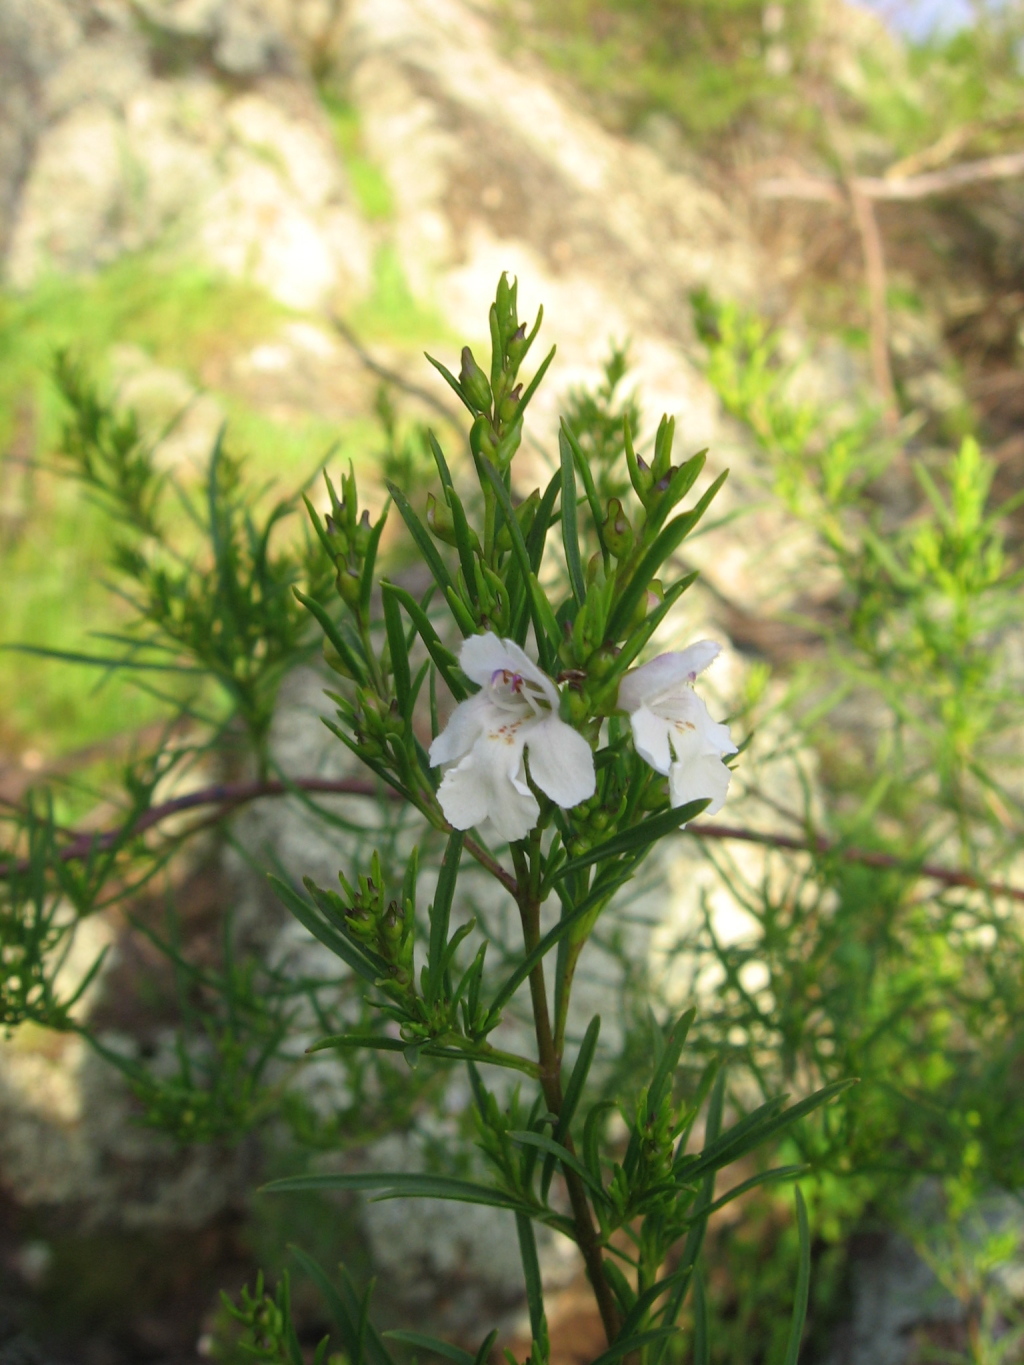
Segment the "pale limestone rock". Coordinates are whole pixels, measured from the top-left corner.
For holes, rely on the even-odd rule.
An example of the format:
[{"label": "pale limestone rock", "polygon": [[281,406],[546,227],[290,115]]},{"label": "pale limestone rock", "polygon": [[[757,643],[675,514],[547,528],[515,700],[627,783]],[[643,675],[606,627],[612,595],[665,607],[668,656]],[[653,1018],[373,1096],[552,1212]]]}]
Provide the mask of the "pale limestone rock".
[{"label": "pale limestone rock", "polygon": [[[347,184],[324,116],[305,79],[281,56],[291,40],[272,8],[213,0],[146,0],[141,30],[127,5],[109,0],[104,19],[85,35],[71,30],[36,55],[15,20],[8,20],[32,78],[11,84],[23,131],[0,134],[0,195],[6,193],[13,206],[5,274],[11,285],[25,289],[48,270],[88,271],[126,252],[165,243],[171,231],[181,252],[201,255],[218,268],[252,279],[287,306],[313,310],[344,301],[368,287],[371,271],[370,235],[349,204]],[[162,43],[209,41],[214,59],[235,74],[261,75],[262,85],[232,94],[202,69],[195,49],[181,72],[154,78],[148,60],[159,62]],[[34,158],[27,162],[31,139],[39,136]],[[245,56],[246,44],[267,50]]]},{"label": "pale limestone rock", "polygon": [[572,385],[598,382],[610,341],[632,338],[633,373],[643,395],[648,440],[662,411],[677,416],[680,457],[710,445],[708,476],[732,469],[711,516],[740,515],[739,523],[703,535],[686,546],[686,557],[720,593],[752,612],[777,608],[792,600],[792,578],[816,547],[780,510],[739,426],[721,421],[718,400],[699,371],[689,295],[704,284],[716,294],[756,307],[769,273],[740,215],[692,175],[668,168],[652,149],[606,132],[554,88],[546,71],[509,60],[485,11],[462,0],[351,0],[342,44],[367,146],[388,177],[397,213],[391,233],[414,291],[441,308],[456,333],[485,342],[485,314],[502,269],[520,278],[522,317],[544,301],[545,321],[536,356],[556,342],[559,358],[531,413],[532,432],[548,453],[524,452],[518,466],[524,490],[542,481],[555,463],[554,432],[561,394]]},{"label": "pale limestone rock", "polygon": [[43,136],[19,208],[8,255],[7,271],[10,282],[21,289],[50,269],[88,270],[117,254],[116,237],[119,221],[126,209],[126,189],[123,164],[126,150],[121,122],[107,106],[92,100],[77,107]]},{"label": "pale limestone rock", "polygon": [[155,462],[159,468],[198,477],[208,465],[209,457],[225,420],[224,408],[212,395],[203,393],[180,371],[156,364],[141,348],[124,345],[113,348],[110,357],[116,400],[119,406],[136,412],[143,434],[152,443]]}]

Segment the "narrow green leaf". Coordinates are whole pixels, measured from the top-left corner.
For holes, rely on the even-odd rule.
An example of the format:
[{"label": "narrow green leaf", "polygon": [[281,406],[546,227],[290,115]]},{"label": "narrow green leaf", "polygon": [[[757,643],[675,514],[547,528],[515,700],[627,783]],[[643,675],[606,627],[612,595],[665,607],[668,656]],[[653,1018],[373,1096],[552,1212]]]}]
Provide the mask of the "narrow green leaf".
[{"label": "narrow green leaf", "polygon": [[705,809],[710,801],[702,799],[649,816],[631,828],[611,837],[593,849],[564,863],[555,876],[558,880],[595,863],[627,853],[638,852],[692,820]]},{"label": "narrow green leaf", "polygon": [[680,1331],[676,1326],[653,1329],[618,1341],[595,1359],[591,1365],[610,1365],[624,1357],[655,1343],[666,1341]]},{"label": "narrow green leaf", "polygon": [[451,908],[461,854],[465,836],[463,831],[454,830],[449,837],[441,867],[435,895],[429,911],[429,936],[425,996],[428,1004],[433,1005],[440,997],[443,986],[446,949],[448,945],[448,932]]},{"label": "narrow green leaf", "polygon": [[268,878],[278,897],[306,929],[365,980],[374,983],[381,975],[380,965],[373,961],[347,937],[325,919],[321,913],[283,880],[272,874],[268,874]]},{"label": "narrow green leaf", "polygon": [[499,471],[488,460],[480,460],[479,466],[494,489],[498,503],[504,515],[511,539],[513,552],[523,580],[529,591],[540,665],[549,674],[553,667],[552,649],[557,647],[557,636],[550,642],[548,634],[548,625],[539,606],[538,598],[542,594],[533,591],[533,585],[536,581],[532,571],[521,529]]},{"label": "narrow green leaf", "polygon": [[693,1338],[694,1342],[693,1353],[693,1365],[710,1365],[710,1343],[709,1339],[707,1302],[703,1279],[699,1268],[695,1268],[693,1280],[693,1303],[694,1321]]},{"label": "narrow green leaf", "polygon": [[706,449],[699,452],[686,461],[676,470],[660,500],[656,511],[649,513],[646,526],[655,530],[659,529],[667,516],[678,504],[696,481],[704,467],[707,453]]},{"label": "narrow green leaf", "polygon": [[535,1341],[543,1340],[546,1333],[546,1324],[542,1281],[532,1221],[528,1215],[517,1213],[515,1217],[525,1284],[532,1336]]},{"label": "narrow green leaf", "polygon": [[374,583],[374,573],[379,543],[386,524],[389,508],[387,503],[371,531],[360,577],[359,598],[360,608],[364,616],[369,612]]},{"label": "narrow green leaf", "polygon": [[[513,427],[522,420],[528,405],[540,384],[556,353],[556,347],[552,346],[519,401],[512,420],[507,426]],[[536,335],[536,327],[531,335]]]},{"label": "narrow green leaf", "polygon": [[447,594],[448,589],[454,590],[454,585],[448,570],[440,556],[429,531],[412,507],[405,495],[395,484],[389,481],[387,485],[388,490],[426,562],[435,581],[443,593]]},{"label": "narrow green leaf", "polygon": [[321,605],[295,587],[293,591],[298,601],[314,616],[330,643],[339,655],[352,676],[361,686],[366,684],[366,670],[363,661],[358,658],[335,625],[326,611]]},{"label": "narrow green leaf", "polygon": [[400,713],[404,719],[410,720],[411,674],[404,629],[402,623],[399,604],[394,595],[385,593],[382,597],[384,619],[396,696]]},{"label": "narrow green leaf", "polygon": [[498,1335],[498,1329],[494,1328],[491,1332],[483,1341],[473,1361],[473,1365],[486,1365],[490,1358],[491,1352]]},{"label": "narrow green leaf", "polygon": [[456,701],[462,701],[470,694],[457,672],[457,660],[442,642],[423,608],[407,590],[389,582],[382,582],[383,596],[392,595],[400,601],[415,626],[437,669]]},{"label": "narrow green leaf", "polygon": [[639,654],[678,599],[696,580],[699,575],[696,570],[675,583],[666,591],[663,601],[645,617],[641,625],[633,631],[615,660],[616,668],[615,673],[610,681],[619,679],[633,661]]},{"label": "narrow green leaf", "polygon": [[453,485],[452,475],[440,445],[433,431],[428,429],[426,435],[443,486],[447,489],[451,489]]},{"label": "narrow green leaf", "polygon": [[[675,1288],[663,1311],[664,1320],[673,1324],[677,1321],[702,1248],[708,1220],[708,1212],[714,1197],[716,1173],[713,1168],[706,1173],[696,1203],[679,1266],[670,1278],[675,1280]],[[725,1069],[718,1071],[711,1093],[706,1122],[705,1140],[707,1145],[713,1144],[719,1137],[725,1098]],[[668,1345],[663,1342],[653,1354],[651,1365],[661,1365]]]},{"label": "narrow green leaf", "polygon": [[480,632],[472,611],[462,598],[457,587],[453,586],[445,590],[444,597],[464,638]]},{"label": "narrow green leaf", "polygon": [[619,598],[608,625],[608,638],[613,641],[623,634],[642,596],[664,565],[696,524],[724,482],[728,472],[724,470],[699,501],[694,508],[669,522],[660,532],[641,560],[629,583]]},{"label": "narrow green leaf", "polygon": [[533,521],[527,541],[527,548],[531,567],[534,574],[539,573],[547,534],[550,525],[553,508],[561,488],[561,475],[560,471],[553,475],[542,497]]},{"label": "narrow green leaf", "polygon": [[709,1170],[723,1168],[763,1143],[787,1126],[809,1114],[858,1082],[852,1079],[833,1083],[787,1109],[779,1110],[779,1100],[768,1102],[705,1148],[703,1152],[676,1163],[673,1172],[677,1180],[688,1183]]},{"label": "narrow green leaf", "polygon": [[457,550],[467,590],[473,595],[476,578],[476,564],[474,542],[479,550],[479,542],[470,529],[463,504],[455,488],[451,487],[447,491],[448,504],[452,514]]},{"label": "narrow green leaf", "polygon": [[583,1163],[563,1146],[544,1134],[524,1131],[512,1131],[507,1135],[511,1140],[522,1145],[532,1146],[551,1155],[564,1167],[575,1172],[584,1182],[595,1197],[602,1202],[607,1202],[607,1196],[603,1187]]},{"label": "narrow green leaf", "polygon": [[671,1089],[672,1081],[678,1065],[682,1050],[696,1014],[696,1009],[691,1007],[676,1020],[664,1041],[662,1053],[654,1072],[648,1093],[647,1108],[648,1117],[653,1118]]},{"label": "narrow green leaf", "polygon": [[607,1257],[603,1263],[607,1281],[617,1301],[622,1315],[629,1315],[637,1300],[637,1293],[615,1261]]},{"label": "narrow green leaf", "polygon": [[576,436],[562,417],[561,428],[570,445],[577,469],[583,482],[585,493],[590,509],[593,522],[606,563],[608,556],[602,528],[605,515],[605,510],[601,505],[588,460],[583,451]]},{"label": "narrow green leaf", "polygon": [[341,1344],[353,1365],[364,1359],[371,1365],[394,1365],[393,1359],[376,1329],[366,1319],[366,1305],[368,1294],[360,1301],[350,1278],[343,1267],[339,1267],[341,1279],[340,1288],[335,1286],[319,1264],[300,1248],[293,1245],[288,1250],[317,1286],[325,1301],[341,1337]]},{"label": "narrow green leaf", "polygon": [[470,413],[475,417],[476,413],[474,408],[468,403],[463,393],[461,385],[454,375],[444,364],[428,354],[424,353],[427,360],[442,376]]},{"label": "narrow green leaf", "polygon": [[403,1329],[396,1329],[383,1332],[384,1337],[401,1344],[426,1350],[453,1362],[457,1365],[475,1365],[475,1358],[470,1352],[427,1334]]},{"label": "narrow green leaf", "polygon": [[[582,1096],[596,1050],[601,1024],[600,1015],[595,1015],[590,1022],[583,1039],[565,1090],[562,1108],[553,1136],[555,1141],[560,1144],[564,1143]],[[545,1158],[541,1179],[541,1199],[546,1200],[555,1164],[555,1156],[549,1153]]]},{"label": "narrow green leaf", "polygon": [[808,1167],[801,1165],[791,1165],[772,1169],[754,1176],[734,1187],[708,1207],[706,1214],[714,1213],[750,1190],[763,1185],[779,1183],[797,1178],[806,1173]]},{"label": "narrow green leaf", "polygon": [[507,1209],[528,1214],[533,1212],[522,1200],[496,1188],[451,1177],[414,1173],[374,1173],[337,1173],[295,1176],[273,1181],[261,1187],[266,1192],[294,1192],[330,1189],[379,1192],[377,1197],[383,1199],[402,1198],[434,1198]]},{"label": "narrow green leaf", "polygon": [[[207,670],[189,665],[161,664],[134,660],[130,658],[115,658],[107,656],[97,656],[76,652],[18,643],[0,644],[0,651],[12,652],[46,658],[56,659],[64,662],[111,668],[125,668],[129,669],[192,674],[204,674]],[[155,648],[159,646],[150,646],[140,642],[140,648]]]},{"label": "narrow green leaf", "polygon": [[582,605],[586,596],[586,588],[581,560],[578,533],[578,512],[573,453],[563,425],[559,432],[559,449],[561,465],[561,516],[563,545],[570,582],[577,605]]},{"label": "narrow green leaf", "polygon": [[798,1365],[808,1304],[811,1265],[810,1258],[810,1236],[805,1201],[798,1185],[795,1190],[799,1243],[799,1260],[797,1281],[790,1330],[782,1365]]}]

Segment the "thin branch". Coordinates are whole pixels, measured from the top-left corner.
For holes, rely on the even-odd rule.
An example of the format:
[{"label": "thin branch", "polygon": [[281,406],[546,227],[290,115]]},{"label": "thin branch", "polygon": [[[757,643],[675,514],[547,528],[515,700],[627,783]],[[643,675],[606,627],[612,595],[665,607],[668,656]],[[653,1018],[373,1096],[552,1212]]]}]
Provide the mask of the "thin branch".
[{"label": "thin branch", "polygon": [[883,245],[872,201],[861,191],[858,179],[852,179],[849,185],[850,202],[862,249],[869,300],[869,320],[870,354],[873,378],[882,401],[886,425],[893,431],[898,421],[899,412],[889,353],[886,270]]},{"label": "thin branch", "polygon": [[973,184],[1024,176],[1024,151],[996,155],[975,161],[961,163],[943,170],[909,177],[877,178],[859,178],[857,184],[862,193],[871,199],[900,201],[915,200],[948,193]]},{"label": "thin branch", "polygon": [[[221,807],[220,815],[259,798],[285,796],[297,791],[314,794],[374,797],[382,793],[392,800],[403,800],[398,794],[361,779],[330,779],[315,777],[212,785],[156,805],[130,824],[109,831],[76,833],[57,855],[61,862],[80,860],[141,834],[177,814],[212,806]],[[946,885],[984,891],[992,895],[1024,902],[1024,889],[932,864],[918,864],[889,854],[840,845],[821,837],[811,841],[774,833],[766,833],[710,822],[702,822],[686,827],[685,833],[698,839],[735,840],[794,852],[834,854],[843,860],[867,866],[905,871]],[[518,892],[517,882],[488,851],[473,840],[467,839],[464,847],[515,896]],[[23,874],[31,869],[29,860],[0,864],[0,879]]]},{"label": "thin branch", "polygon": [[[891,175],[891,170],[881,177],[850,177],[849,187],[871,201],[911,201],[946,194],[970,185],[1024,176],[1024,152],[1013,152],[962,163],[943,170],[912,176]],[[833,178],[808,175],[769,177],[756,183],[753,190],[758,197],[770,199],[797,199],[841,205],[846,201],[842,183]]]},{"label": "thin branch", "polygon": [[1024,890],[1005,883],[989,881],[970,873],[957,871],[928,863],[918,864],[891,854],[840,845],[822,837],[810,841],[779,834],[763,833],[736,827],[707,822],[688,826],[685,832],[699,838],[742,841],[781,850],[837,856],[844,861],[872,867],[913,873],[919,878],[935,880],[946,886],[980,890],[992,895],[1024,902]]},{"label": "thin branch", "polygon": [[437,398],[433,392],[406,378],[398,372],[385,365],[372,356],[346,322],[336,314],[331,314],[331,324],[352,349],[365,368],[386,382],[424,403],[451,424],[460,426],[461,415],[457,410]]}]

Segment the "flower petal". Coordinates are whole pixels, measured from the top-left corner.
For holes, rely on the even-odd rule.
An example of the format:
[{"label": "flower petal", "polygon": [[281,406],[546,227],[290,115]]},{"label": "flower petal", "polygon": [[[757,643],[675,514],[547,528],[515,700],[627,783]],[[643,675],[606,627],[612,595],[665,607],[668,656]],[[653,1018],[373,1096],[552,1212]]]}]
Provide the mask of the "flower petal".
[{"label": "flower petal", "polygon": [[705,753],[672,763],[669,775],[671,801],[673,806],[679,806],[695,800],[710,798],[710,804],[703,813],[711,815],[720,810],[725,801],[731,775],[730,770],[717,755]]},{"label": "flower petal", "polygon": [[538,803],[525,784],[515,780],[520,773],[527,721],[512,719],[495,708],[489,708],[493,713],[468,754],[455,767],[447,772],[438,791],[438,798],[445,816],[456,829],[469,829],[489,818],[501,837],[510,840],[523,838],[535,826],[539,813]]},{"label": "flower petal", "polygon": [[[690,687],[684,686],[678,692],[648,703],[654,715],[667,722],[670,743],[677,757],[681,757],[680,744],[686,745],[689,752],[712,752],[722,755],[737,752],[727,726],[712,719],[705,703]],[[690,741],[690,735],[696,737],[697,745],[694,749]]]},{"label": "flower petal", "polygon": [[521,647],[512,640],[500,638],[491,631],[482,634],[468,637],[462,645],[459,662],[464,673],[473,681],[484,687],[491,683],[494,674],[502,670],[517,674],[539,686],[544,692],[548,704],[557,710],[558,696],[554,683],[529,657]]},{"label": "flower petal", "polygon": [[663,654],[625,675],[619,686],[618,704],[621,709],[632,712],[644,702],[689,683],[710,665],[720,652],[722,646],[712,641],[702,639],[683,650]]},{"label": "flower petal", "polygon": [[590,746],[582,735],[555,715],[531,724],[525,740],[529,758],[530,773],[536,785],[560,807],[569,809],[592,796],[596,788],[594,757]]},{"label": "flower petal", "polygon": [[641,704],[631,713],[630,720],[635,748],[642,758],[657,771],[666,775],[669,771],[672,759],[669,741],[670,723],[663,718],[655,716],[645,705]]},{"label": "flower petal", "polygon": [[477,738],[486,726],[499,713],[484,693],[478,693],[458,705],[450,717],[444,730],[439,733],[432,742],[429,753],[431,767],[456,761],[469,752]]}]

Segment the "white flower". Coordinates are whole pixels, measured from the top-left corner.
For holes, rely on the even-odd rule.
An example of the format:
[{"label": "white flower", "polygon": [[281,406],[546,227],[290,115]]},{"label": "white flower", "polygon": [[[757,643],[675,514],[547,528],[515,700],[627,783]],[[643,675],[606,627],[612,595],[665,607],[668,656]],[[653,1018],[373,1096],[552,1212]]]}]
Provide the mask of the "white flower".
[{"label": "white flower", "polygon": [[558,717],[559,696],[553,681],[514,643],[490,632],[465,639],[459,661],[465,674],[480,685],[481,691],[457,706],[448,723],[430,747],[430,765],[450,764],[437,794],[446,819],[457,829],[467,829],[489,818],[501,837],[510,841],[523,838],[536,824],[540,808],[527,782],[523,751],[528,751],[530,776],[537,787],[564,809],[588,799],[596,791],[593,751],[583,736]]},{"label": "white flower", "polygon": [[711,799],[705,813],[715,814],[724,803],[731,774],[722,757],[737,752],[726,726],[712,720],[704,702],[694,693],[692,683],[720,652],[720,646],[712,641],[699,641],[682,651],[663,654],[626,675],[619,686],[618,706],[629,712],[636,751],[658,772],[668,775],[672,806],[679,806],[695,800]]}]

